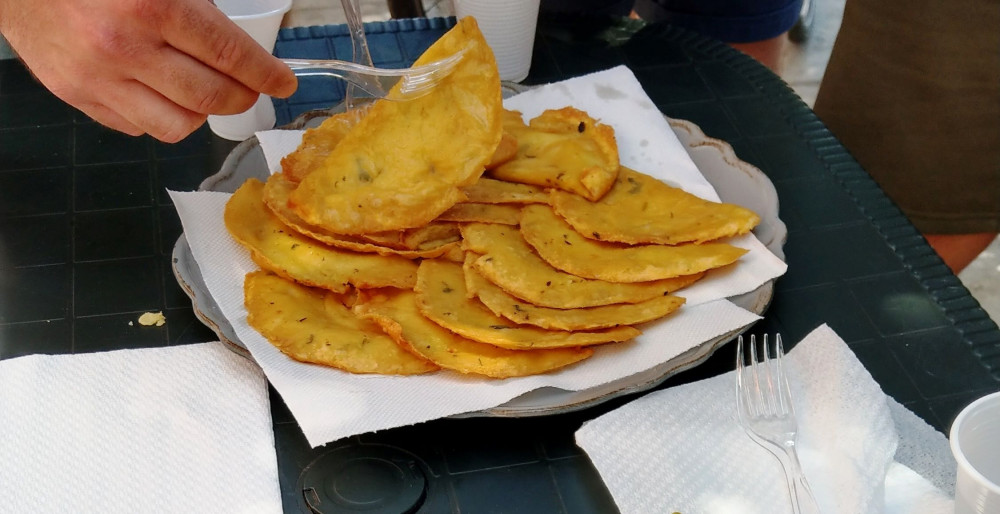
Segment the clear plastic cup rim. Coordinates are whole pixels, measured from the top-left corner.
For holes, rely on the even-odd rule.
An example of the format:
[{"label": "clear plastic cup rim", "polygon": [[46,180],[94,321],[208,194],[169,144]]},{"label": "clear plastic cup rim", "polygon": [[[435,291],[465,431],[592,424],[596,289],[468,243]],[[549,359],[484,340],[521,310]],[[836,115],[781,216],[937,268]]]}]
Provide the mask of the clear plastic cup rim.
[{"label": "clear plastic cup rim", "polygon": [[1000,401],[1000,390],[982,397],[974,401],[964,408],[956,418],[952,425],[949,436],[949,441],[953,455],[957,462],[960,470],[964,470],[970,476],[975,479],[978,484],[987,489],[993,494],[1000,495],[1000,484],[994,483],[972,466],[959,446],[958,437],[958,431],[970,415],[981,405],[993,401]]}]

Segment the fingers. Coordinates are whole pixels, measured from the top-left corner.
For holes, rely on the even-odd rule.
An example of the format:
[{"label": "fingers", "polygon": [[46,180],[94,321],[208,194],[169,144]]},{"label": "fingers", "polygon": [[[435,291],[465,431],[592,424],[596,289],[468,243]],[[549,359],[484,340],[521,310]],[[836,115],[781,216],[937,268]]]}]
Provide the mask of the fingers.
[{"label": "fingers", "polygon": [[[3,25],[24,62],[53,93],[104,125],[131,135],[146,133],[167,142],[178,141],[202,125],[208,114],[236,114],[252,106],[260,93],[283,98],[295,91],[296,81],[292,72],[206,0],[55,0],[48,2],[0,0],[4,6]],[[51,27],[40,33],[37,26]]]},{"label": "fingers", "polygon": [[140,130],[159,140],[170,143],[178,142],[202,125],[208,117],[204,114],[197,113],[180,106],[139,81],[124,81],[108,92],[106,103],[114,107],[120,117]]},{"label": "fingers", "polygon": [[141,67],[136,70],[136,79],[158,92],[171,101],[188,110],[203,114],[235,114],[243,112],[250,108],[259,96],[257,92],[237,81],[170,47],[166,47],[156,53],[155,57],[150,59],[150,65]]},{"label": "fingers", "polygon": [[[72,65],[53,69],[42,67],[34,71],[39,80],[57,96],[104,126],[134,136],[146,133],[159,140],[171,143],[179,141],[201,126],[208,116],[182,106],[138,80],[109,73],[97,73],[81,88]],[[65,77],[62,72],[69,73]]]},{"label": "fingers", "polygon": [[258,44],[214,6],[204,0],[184,3],[168,11],[162,31],[163,39],[170,45],[252,89],[270,96],[282,98],[290,96],[295,90],[297,82],[291,70]]},{"label": "fingers", "polygon": [[179,141],[201,126],[205,121],[207,116],[183,108],[138,81],[127,81],[104,87],[105,95],[100,101],[86,101],[78,100],[70,103],[85,114],[106,127],[134,136],[147,134],[163,142],[174,143]]},{"label": "fingers", "polygon": [[116,113],[112,110],[100,104],[82,104],[77,106],[82,112],[94,120],[103,125],[114,130],[133,136],[140,136],[146,132]]}]

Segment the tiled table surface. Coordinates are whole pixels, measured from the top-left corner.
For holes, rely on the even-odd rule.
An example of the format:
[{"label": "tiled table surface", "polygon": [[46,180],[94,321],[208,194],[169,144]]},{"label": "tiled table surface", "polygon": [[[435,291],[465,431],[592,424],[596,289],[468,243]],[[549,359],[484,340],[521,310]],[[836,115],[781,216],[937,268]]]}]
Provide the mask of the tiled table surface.
[{"label": "tiled table surface", "polygon": [[[629,64],[660,109],[669,116],[695,121],[708,135],[729,141],[741,158],[761,168],[775,184],[789,235],[785,248],[790,272],[778,281],[773,303],[754,333],[781,331],[787,341],[797,341],[820,323],[827,323],[843,337],[888,393],[943,431],[960,408],[975,398],[1000,388],[1000,332],[956,278],[943,265],[905,219],[793,92],[769,71],[723,45],[665,26],[645,27],[622,21],[576,19],[542,21],[529,83],[546,82],[622,64]],[[121,135],[100,127],[44,91],[17,62],[0,61],[0,359],[33,353],[71,353],[200,342],[218,338],[195,318],[189,301],[173,278],[169,255],[182,229],[164,189],[191,190],[217,169],[235,144],[215,137],[205,127],[175,146]],[[354,478],[353,489],[400,511],[390,500],[423,485],[420,512],[610,512],[615,506],[586,457],[573,443],[573,432],[583,422],[633,398],[623,398],[581,412],[540,418],[443,420],[352,438],[311,450],[278,395],[272,394],[276,441],[286,511],[306,512],[300,478],[329,465]],[[368,24],[374,61],[387,66],[408,64],[453,22],[442,18]],[[334,26],[284,30],[275,53],[298,57],[350,56],[346,29]],[[306,79],[296,96],[276,103],[280,124],[309,109],[327,107],[338,100],[343,87],[323,79]],[[387,462],[400,458],[419,472],[420,484],[384,483],[377,470],[343,467],[374,453]],[[699,367],[667,380],[666,387],[732,369],[729,345]],[[140,327],[135,321],[142,312],[164,310],[169,322],[164,327]]]}]

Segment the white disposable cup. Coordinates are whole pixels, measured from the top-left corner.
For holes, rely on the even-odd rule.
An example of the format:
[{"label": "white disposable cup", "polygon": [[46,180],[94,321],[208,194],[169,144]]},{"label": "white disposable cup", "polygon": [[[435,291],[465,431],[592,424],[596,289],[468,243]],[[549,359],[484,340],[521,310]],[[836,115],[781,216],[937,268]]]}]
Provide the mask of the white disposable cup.
[{"label": "white disposable cup", "polygon": [[526,78],[530,69],[540,0],[453,0],[457,17],[473,16],[493,52],[497,62],[501,80],[518,82]]},{"label": "white disposable cup", "polygon": [[950,433],[950,445],[958,465],[955,494],[955,514],[977,514],[1000,513],[1000,391],[983,397],[975,401],[962,410],[952,425]]},{"label": "white disposable cup", "polygon": [[[216,6],[267,51],[272,53],[283,16],[291,8],[292,0],[215,0]],[[251,108],[242,113],[233,115],[208,115],[208,123],[212,131],[219,136],[230,140],[241,141],[248,138],[258,131],[273,128],[276,121],[275,111],[270,97],[262,94]]]}]

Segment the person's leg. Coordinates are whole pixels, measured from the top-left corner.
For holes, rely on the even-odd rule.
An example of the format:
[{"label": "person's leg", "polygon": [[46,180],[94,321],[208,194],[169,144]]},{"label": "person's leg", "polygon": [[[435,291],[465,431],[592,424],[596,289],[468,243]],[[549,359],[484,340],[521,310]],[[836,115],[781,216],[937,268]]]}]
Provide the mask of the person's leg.
[{"label": "person's leg", "polygon": [[956,234],[926,234],[925,238],[946,264],[956,275],[966,267],[984,250],[991,244],[998,234],[986,232],[988,233]]},{"label": "person's leg", "polygon": [[787,32],[778,36],[765,40],[746,43],[727,43],[732,47],[745,53],[751,56],[777,74],[781,74],[781,58],[784,46],[788,38]]},{"label": "person's leg", "polygon": [[789,30],[797,21],[801,11],[803,0],[757,0],[753,2],[742,0],[636,0],[633,12],[646,21],[662,21],[693,30],[726,43],[754,58],[776,73],[780,72],[781,56]]}]

